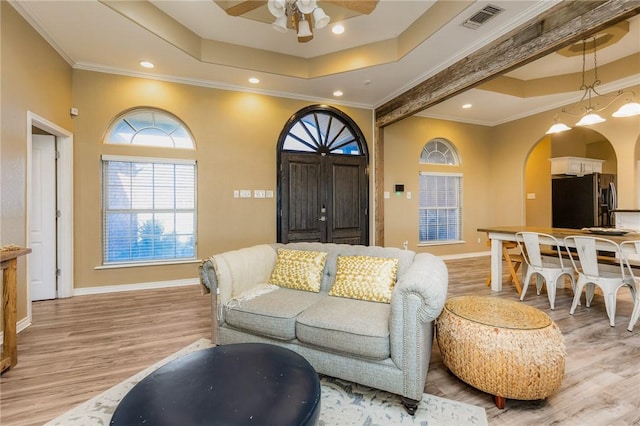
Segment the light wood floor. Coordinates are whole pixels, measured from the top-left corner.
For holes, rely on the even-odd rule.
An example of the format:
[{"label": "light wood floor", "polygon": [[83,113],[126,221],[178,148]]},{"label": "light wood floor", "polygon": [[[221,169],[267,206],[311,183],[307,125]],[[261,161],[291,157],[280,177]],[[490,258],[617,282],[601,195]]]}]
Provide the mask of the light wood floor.
[{"label": "light wood floor", "polygon": [[[0,377],[0,425],[40,425],[96,395],[201,337],[210,337],[210,299],[194,286],[178,288],[79,297],[33,303],[33,324],[18,335],[19,364]],[[490,396],[472,388],[451,375],[442,364],[437,343],[434,347],[425,391],[432,394],[485,407],[490,425],[640,425],[640,323],[632,333],[626,330],[632,308],[631,299],[624,288],[618,295],[616,328],[609,327],[602,297],[597,295],[591,308],[579,306],[574,316],[568,314],[571,298],[571,290],[558,289],[555,311],[550,311],[545,293],[538,297],[530,287],[525,302],[549,314],[563,332],[567,349],[565,376],[560,390],[545,401],[508,401],[504,411],[495,407]],[[489,268],[489,257],[447,261],[450,275],[449,295],[478,294],[518,300],[514,288],[507,285],[501,293],[493,293],[484,284]]]}]

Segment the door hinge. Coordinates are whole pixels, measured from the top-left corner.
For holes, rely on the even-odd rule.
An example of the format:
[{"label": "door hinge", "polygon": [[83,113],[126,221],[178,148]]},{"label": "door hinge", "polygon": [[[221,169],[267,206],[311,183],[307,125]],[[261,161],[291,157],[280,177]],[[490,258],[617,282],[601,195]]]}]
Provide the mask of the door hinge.
[{"label": "door hinge", "polygon": [[55,154],[55,159],[58,160],[59,160],[61,156],[60,151],[57,151],[56,149]]},{"label": "door hinge", "polygon": [[56,210],[56,218],[60,218],[61,216],[61,212],[60,210]]},{"label": "door hinge", "polygon": [[61,270],[62,269],[58,268],[56,270],[56,276],[59,276],[57,277],[61,276]]},{"label": "door hinge", "polygon": [[365,175],[368,176],[369,176],[369,166],[366,166],[365,169]]}]

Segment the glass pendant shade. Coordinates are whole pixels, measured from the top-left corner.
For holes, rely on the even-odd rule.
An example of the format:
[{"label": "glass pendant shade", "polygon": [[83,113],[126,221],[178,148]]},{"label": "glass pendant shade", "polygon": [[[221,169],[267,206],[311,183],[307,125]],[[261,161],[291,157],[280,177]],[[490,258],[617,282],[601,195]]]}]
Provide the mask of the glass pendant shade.
[{"label": "glass pendant shade", "polygon": [[297,0],[295,4],[300,12],[306,15],[312,13],[313,11],[317,6],[317,0]]},{"label": "glass pendant shade", "polygon": [[617,111],[612,114],[613,117],[629,117],[637,115],[640,115],[640,103],[634,102],[630,102],[621,106]]},{"label": "glass pendant shade", "polygon": [[283,16],[277,17],[275,21],[272,24],[272,28],[279,32],[283,33],[287,32],[287,17],[288,16],[284,15]]},{"label": "glass pendant shade", "polygon": [[330,17],[326,15],[323,9],[318,7],[313,12],[314,24],[315,22],[315,27],[319,29],[323,28],[329,23],[330,19]]},{"label": "glass pendant shade", "polygon": [[269,12],[275,17],[277,18],[283,16],[285,16],[286,12],[286,1],[284,0],[269,0],[267,4]]},{"label": "glass pendant shade", "polygon": [[303,19],[303,20],[299,21],[298,26],[298,30],[297,37],[300,38],[308,37],[313,35],[310,29],[310,26],[308,21]]},{"label": "glass pendant shade", "polygon": [[576,124],[576,126],[582,126],[596,124],[604,122],[605,121],[607,121],[599,115],[595,113],[589,113],[580,119]]},{"label": "glass pendant shade", "polygon": [[547,134],[552,134],[559,133],[564,131],[571,130],[571,128],[565,124],[560,122],[555,122],[549,129],[546,133]]}]

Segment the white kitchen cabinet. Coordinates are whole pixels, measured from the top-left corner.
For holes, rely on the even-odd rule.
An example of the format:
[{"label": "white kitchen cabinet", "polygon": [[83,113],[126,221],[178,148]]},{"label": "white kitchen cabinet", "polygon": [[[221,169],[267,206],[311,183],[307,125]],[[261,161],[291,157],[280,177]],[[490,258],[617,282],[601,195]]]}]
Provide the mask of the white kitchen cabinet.
[{"label": "white kitchen cabinet", "polygon": [[602,173],[602,165],[605,160],[577,157],[568,157],[562,157],[550,158],[551,164],[551,174],[554,175],[558,174],[575,175],[583,175],[597,173]]}]

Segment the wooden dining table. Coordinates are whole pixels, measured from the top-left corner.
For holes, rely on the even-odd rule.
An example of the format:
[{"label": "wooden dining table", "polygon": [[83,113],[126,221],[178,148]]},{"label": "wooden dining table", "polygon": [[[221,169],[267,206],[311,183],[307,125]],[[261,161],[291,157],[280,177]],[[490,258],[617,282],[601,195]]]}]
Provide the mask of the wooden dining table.
[{"label": "wooden dining table", "polygon": [[[549,234],[559,240],[561,244],[564,244],[563,239],[568,236],[583,235],[590,236],[603,237],[618,243],[626,241],[631,241],[640,240],[640,233],[632,232],[628,232],[621,235],[623,231],[619,230],[617,235],[610,233],[598,233],[581,229],[539,227],[519,226],[500,226],[496,227],[477,228],[478,232],[486,232],[491,242],[491,289],[494,291],[502,291],[502,247],[504,241],[516,241],[516,232],[533,232]],[[552,243],[550,241],[540,240],[544,243]]]}]

